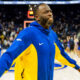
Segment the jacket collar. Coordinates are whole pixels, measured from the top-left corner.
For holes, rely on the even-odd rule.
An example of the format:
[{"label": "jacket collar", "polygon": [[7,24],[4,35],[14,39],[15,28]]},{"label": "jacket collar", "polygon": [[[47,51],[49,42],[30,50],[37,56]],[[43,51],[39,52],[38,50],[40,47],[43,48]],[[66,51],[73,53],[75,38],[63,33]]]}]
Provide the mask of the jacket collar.
[{"label": "jacket collar", "polygon": [[35,22],[30,23],[30,26],[33,26],[37,28],[42,32],[47,35],[50,33],[51,29],[51,27],[49,27],[49,30],[44,28],[45,27],[42,27],[37,21],[33,21]]}]

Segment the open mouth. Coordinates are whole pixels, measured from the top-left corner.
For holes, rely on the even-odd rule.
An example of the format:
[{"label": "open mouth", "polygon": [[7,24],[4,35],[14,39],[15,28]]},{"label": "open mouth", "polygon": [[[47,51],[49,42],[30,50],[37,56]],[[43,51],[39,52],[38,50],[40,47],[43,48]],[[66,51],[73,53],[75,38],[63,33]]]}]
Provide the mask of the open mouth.
[{"label": "open mouth", "polygon": [[50,26],[53,22],[53,18],[52,17],[48,19],[48,24],[50,24]]},{"label": "open mouth", "polygon": [[49,22],[52,22],[53,20],[52,16],[51,18],[48,19]]}]

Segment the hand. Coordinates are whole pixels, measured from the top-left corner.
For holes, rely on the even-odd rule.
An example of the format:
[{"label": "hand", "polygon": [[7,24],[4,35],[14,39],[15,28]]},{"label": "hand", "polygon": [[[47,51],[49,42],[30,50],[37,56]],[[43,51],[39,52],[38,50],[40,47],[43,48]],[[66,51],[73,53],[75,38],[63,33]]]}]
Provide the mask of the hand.
[{"label": "hand", "polygon": [[80,72],[80,69],[77,70]]}]

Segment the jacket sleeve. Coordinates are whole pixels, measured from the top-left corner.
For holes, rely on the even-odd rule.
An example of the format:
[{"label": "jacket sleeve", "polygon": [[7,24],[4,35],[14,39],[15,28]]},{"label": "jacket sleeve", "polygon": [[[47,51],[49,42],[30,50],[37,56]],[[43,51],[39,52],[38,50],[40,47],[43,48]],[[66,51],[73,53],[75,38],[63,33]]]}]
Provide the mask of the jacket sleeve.
[{"label": "jacket sleeve", "polygon": [[[57,47],[56,46],[57,53],[55,54],[55,58],[59,60],[60,60],[60,62],[64,64],[65,65],[73,67],[76,69],[79,69],[79,67],[76,62],[75,60],[71,59],[65,51],[62,45],[58,39],[57,35],[55,34],[57,33],[54,33],[55,37],[55,43]],[[60,54],[59,55],[59,53],[60,53]],[[57,55],[56,56],[56,54],[57,54]],[[62,59],[63,60],[61,60],[61,59]]]},{"label": "jacket sleeve", "polygon": [[29,28],[25,28],[27,29],[22,30],[12,44],[7,50],[0,58],[0,78],[2,74],[7,70],[9,70],[10,67],[14,59],[22,53],[31,43],[31,32]]}]

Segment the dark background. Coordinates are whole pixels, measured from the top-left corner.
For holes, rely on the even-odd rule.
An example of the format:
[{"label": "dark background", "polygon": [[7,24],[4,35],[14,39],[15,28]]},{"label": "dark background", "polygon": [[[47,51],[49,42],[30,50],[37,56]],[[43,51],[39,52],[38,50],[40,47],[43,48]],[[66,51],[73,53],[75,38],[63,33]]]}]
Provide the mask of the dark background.
[{"label": "dark background", "polygon": [[[0,45],[4,48],[8,48],[11,44],[15,38],[16,36],[14,35],[16,35],[23,29],[24,21],[24,20],[28,20],[27,16],[27,12],[29,8],[28,5],[0,5]],[[58,34],[59,38],[60,39],[62,43],[66,43],[66,47],[67,45],[67,40],[66,40],[68,36],[69,36],[72,42],[74,41],[73,38],[73,37],[78,35],[78,34],[80,35],[80,4],[71,4],[69,5],[50,5],[51,8],[53,12],[54,18],[54,22],[53,27],[54,31]],[[80,39],[80,36],[79,37],[78,39]]]}]

